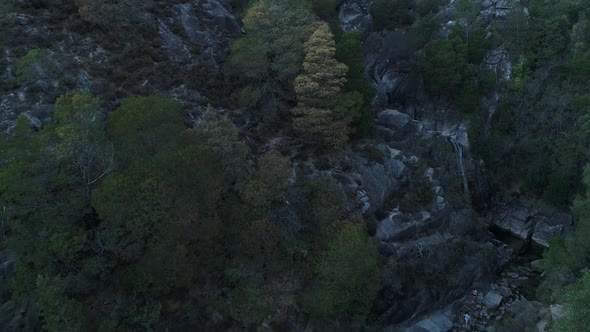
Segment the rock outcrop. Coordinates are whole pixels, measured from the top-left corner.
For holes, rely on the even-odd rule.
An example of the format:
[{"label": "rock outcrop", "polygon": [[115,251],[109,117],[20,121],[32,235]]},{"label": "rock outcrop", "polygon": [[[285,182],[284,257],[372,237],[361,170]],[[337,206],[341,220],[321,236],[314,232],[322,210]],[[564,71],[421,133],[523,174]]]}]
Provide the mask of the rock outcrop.
[{"label": "rock outcrop", "polygon": [[492,217],[492,224],[508,232],[514,236],[524,240],[530,240],[539,245],[545,247],[549,247],[549,243],[552,238],[565,235],[573,229],[574,221],[572,215],[568,213],[546,205],[536,209],[530,201],[514,200],[497,208]]}]

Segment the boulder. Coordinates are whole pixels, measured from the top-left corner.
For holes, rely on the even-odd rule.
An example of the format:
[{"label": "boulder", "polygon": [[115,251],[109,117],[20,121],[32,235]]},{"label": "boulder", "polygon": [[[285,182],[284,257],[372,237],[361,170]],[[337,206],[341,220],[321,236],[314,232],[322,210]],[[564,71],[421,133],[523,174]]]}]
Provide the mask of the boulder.
[{"label": "boulder", "polygon": [[559,304],[553,304],[549,306],[549,311],[550,309],[551,316],[554,321],[561,318],[565,316],[567,312],[567,308],[563,305]]},{"label": "boulder", "polygon": [[446,332],[452,330],[453,326],[453,322],[456,318],[451,307],[447,309],[433,314],[410,327],[405,330],[407,332],[416,332],[420,331],[435,332]]},{"label": "boulder", "polygon": [[508,205],[499,208],[494,215],[492,223],[501,229],[506,231],[518,238],[525,240],[529,239],[531,236],[533,228],[533,224],[531,216],[531,209],[529,205],[518,201],[509,203]]},{"label": "boulder", "polygon": [[416,234],[428,229],[439,227],[443,219],[441,218],[432,219],[430,214],[425,211],[420,212],[415,219],[411,220],[400,212],[396,210],[391,212],[388,217],[380,222],[377,228],[376,237],[382,241],[396,241],[407,240]]},{"label": "boulder", "polygon": [[376,120],[383,137],[387,141],[398,141],[402,140],[410,134],[414,132],[415,127],[410,116],[397,110],[388,109],[379,113]]},{"label": "boulder", "polygon": [[532,240],[536,243],[544,247],[549,248],[549,242],[552,238],[557,237],[562,235],[564,231],[563,225],[551,225],[545,220],[536,223],[532,237]]},{"label": "boulder", "polygon": [[541,272],[543,271],[542,266],[542,260],[540,259],[532,261],[529,263],[532,270],[536,272]]},{"label": "boulder", "polygon": [[402,129],[411,122],[409,115],[402,113],[397,110],[388,109],[383,111],[378,114],[377,119],[377,124],[384,126],[391,129]]},{"label": "boulder", "polygon": [[544,247],[549,247],[549,243],[552,238],[562,236],[571,231],[573,227],[574,220],[572,215],[566,212],[561,211],[553,207],[544,204],[537,212],[534,216],[533,219],[535,226],[532,238],[534,242]]},{"label": "boulder", "polygon": [[483,300],[485,305],[489,310],[493,310],[497,309],[502,301],[503,297],[502,295],[494,291],[490,291],[485,295]]}]

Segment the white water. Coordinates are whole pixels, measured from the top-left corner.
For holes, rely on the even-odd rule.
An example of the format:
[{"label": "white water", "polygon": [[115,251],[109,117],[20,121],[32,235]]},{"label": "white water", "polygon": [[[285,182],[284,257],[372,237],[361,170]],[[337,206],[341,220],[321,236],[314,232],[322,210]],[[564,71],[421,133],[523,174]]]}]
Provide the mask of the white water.
[{"label": "white water", "polygon": [[463,185],[463,190],[466,194],[469,191],[467,179],[465,175],[464,167],[463,162],[463,149],[461,145],[452,137],[451,138],[450,136],[449,141],[452,145],[457,155],[457,162],[459,171],[459,175],[462,177]]}]

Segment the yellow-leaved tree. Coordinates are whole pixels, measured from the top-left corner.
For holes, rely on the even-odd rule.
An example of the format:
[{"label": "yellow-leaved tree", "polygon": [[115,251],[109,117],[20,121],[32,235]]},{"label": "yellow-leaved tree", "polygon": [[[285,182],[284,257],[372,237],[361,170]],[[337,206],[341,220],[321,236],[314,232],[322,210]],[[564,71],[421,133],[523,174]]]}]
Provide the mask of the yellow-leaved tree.
[{"label": "yellow-leaved tree", "polygon": [[305,44],[305,57],[303,63],[303,69],[300,75],[295,78],[294,87],[297,96],[298,104],[291,110],[294,115],[293,126],[297,134],[308,141],[335,148],[342,148],[347,143],[349,130],[348,125],[350,119],[344,114],[339,114],[333,110],[334,100],[340,92],[341,88],[346,82],[347,66],[337,61],[334,57],[336,51],[334,37],[327,23],[321,23],[313,33]]}]

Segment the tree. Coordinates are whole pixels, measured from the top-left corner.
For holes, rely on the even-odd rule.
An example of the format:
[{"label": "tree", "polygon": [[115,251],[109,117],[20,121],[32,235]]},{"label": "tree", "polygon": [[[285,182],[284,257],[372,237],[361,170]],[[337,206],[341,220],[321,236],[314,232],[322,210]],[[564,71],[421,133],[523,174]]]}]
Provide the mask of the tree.
[{"label": "tree", "polygon": [[87,22],[105,29],[116,27],[119,27],[125,18],[126,10],[124,3],[120,0],[76,0],[79,10],[79,14],[82,19]]},{"label": "tree", "polygon": [[458,0],[456,7],[457,14],[460,20],[464,27],[465,41],[468,48],[471,40],[471,33],[475,28],[475,24],[477,16],[479,13],[479,9],[480,3],[476,0]]},{"label": "tree", "polygon": [[[303,45],[310,33],[309,27],[314,18],[306,1],[290,1],[282,0],[278,1],[260,0],[251,5],[242,21],[246,32],[245,36],[233,41],[231,54],[224,65],[224,73],[228,81],[235,82],[236,86],[234,96],[241,102],[241,106],[253,111],[266,125],[271,125],[275,128],[278,120],[283,116],[294,100],[293,85],[293,80],[299,73],[304,54]],[[249,98],[244,98],[248,94]]]},{"label": "tree", "polygon": [[345,223],[343,227],[331,241],[326,252],[321,255],[315,269],[317,276],[310,296],[306,301],[307,311],[315,315],[332,315],[350,318],[363,319],[368,313],[380,286],[380,269],[378,261],[378,251],[376,245],[367,235],[362,225],[351,223]]},{"label": "tree", "polygon": [[464,72],[467,64],[465,58],[466,53],[465,46],[460,39],[456,38],[452,40],[434,40],[428,43],[425,47],[425,51],[426,55],[421,64],[425,86],[428,92],[439,97],[444,96],[450,97],[459,92],[462,83],[464,79]]},{"label": "tree", "polygon": [[344,119],[342,114],[337,114],[330,108],[330,104],[338,94],[346,81],[347,66],[334,59],[335,51],[335,42],[327,24],[323,23],[318,26],[305,45],[306,54],[303,64],[303,72],[295,78],[294,88],[297,95],[298,105],[291,111],[295,116],[293,122],[294,130],[307,140],[323,144],[330,147],[341,148],[347,140],[348,129],[347,124],[350,120]]},{"label": "tree", "polygon": [[590,188],[590,167],[587,166],[584,172],[583,181],[587,189],[586,195],[575,200],[572,209],[576,218],[576,227],[574,232],[561,239],[555,239],[551,242],[550,246],[543,254],[543,265],[546,275],[545,279],[541,284],[537,292],[543,299],[553,301],[558,299],[564,287],[569,284],[575,281],[580,274],[581,270],[587,267],[590,262],[590,245],[587,240],[590,235],[590,197],[588,188]]},{"label": "tree", "polygon": [[586,269],[583,273],[582,278],[568,289],[563,296],[566,306],[567,311],[564,317],[557,320],[553,327],[553,331],[559,332],[578,331],[582,331],[587,329],[590,323],[590,271]]},{"label": "tree", "polygon": [[421,48],[432,39],[435,34],[438,30],[439,26],[439,22],[433,14],[429,13],[421,18],[417,23],[413,25],[410,31],[411,44],[412,44],[414,48],[419,49]]},{"label": "tree", "polygon": [[409,2],[402,0],[377,0],[372,3],[370,9],[371,15],[373,18],[376,30],[378,31],[386,29],[389,30],[393,30],[411,24],[413,20],[409,13]]},{"label": "tree", "polygon": [[250,151],[248,146],[241,140],[237,129],[231,121],[226,117],[220,115],[210,108],[202,115],[201,122],[195,131],[197,144],[201,144],[209,148],[221,158],[221,162],[225,171],[234,176],[237,181],[242,180],[250,170],[247,158]]},{"label": "tree", "polygon": [[176,145],[179,138],[179,134],[184,128],[181,108],[179,103],[172,99],[158,95],[143,97],[133,97],[125,100],[117,110],[109,115],[107,133],[115,148],[118,165],[124,169],[136,162],[142,161],[146,158],[167,150]]},{"label": "tree", "polygon": [[114,169],[114,153],[112,144],[106,139],[104,115],[100,111],[100,100],[93,97],[88,93],[70,92],[58,98],[56,102],[56,108],[52,124],[44,131],[47,140],[53,141],[58,159],[70,166],[65,167],[64,171],[71,172],[80,178],[88,195],[90,191],[90,186],[102,178]]},{"label": "tree", "polygon": [[50,277],[39,274],[36,281],[37,290],[36,305],[37,312],[42,318],[42,329],[48,331],[78,331],[82,330],[81,317],[82,308],[80,303],[68,297],[65,293],[65,282],[58,277]]},{"label": "tree", "polygon": [[291,165],[288,157],[284,157],[277,151],[270,151],[260,158],[258,165],[258,170],[251,175],[249,180],[245,183],[244,188],[240,191],[245,201],[255,206],[263,206],[282,195],[288,186],[288,181],[291,174]]},{"label": "tree", "polygon": [[502,39],[508,47],[508,49],[512,51],[516,54],[521,54],[525,52],[526,44],[527,46],[530,30],[529,20],[523,12],[523,9],[520,5],[516,4],[508,13],[505,18],[505,21],[501,28],[500,33]]}]

